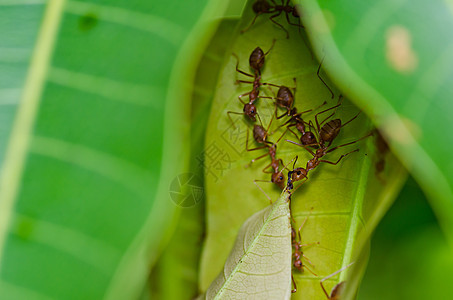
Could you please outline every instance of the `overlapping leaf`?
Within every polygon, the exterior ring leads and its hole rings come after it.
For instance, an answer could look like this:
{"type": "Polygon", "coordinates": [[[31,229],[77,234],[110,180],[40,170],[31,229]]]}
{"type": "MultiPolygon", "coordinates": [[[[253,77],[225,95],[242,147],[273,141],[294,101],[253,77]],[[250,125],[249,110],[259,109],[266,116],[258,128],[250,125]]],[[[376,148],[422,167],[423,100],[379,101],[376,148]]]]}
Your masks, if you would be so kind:
{"type": "Polygon", "coordinates": [[[214,299],[289,299],[291,294],[290,288],[291,280],[291,231],[290,227],[289,194],[285,191],[274,204],[258,212],[246,220],[239,232],[232,250],[227,259],[223,269],[208,289],[205,295],[199,298],[214,299]]]}
{"type": "MultiPolygon", "coordinates": [[[[309,174],[309,179],[297,192],[293,199],[292,208],[297,227],[308,217],[305,227],[301,231],[303,243],[320,242],[320,244],[308,247],[303,251],[313,264],[313,270],[318,277],[307,271],[302,274],[294,273],[299,292],[294,295],[297,299],[314,299],[325,297],[319,285],[319,279],[345,266],[362,255],[366,249],[366,241],[379,219],[391,203],[405,178],[405,171],[389,153],[385,154],[386,163],[385,172],[376,177],[375,164],[378,160],[374,139],[370,138],[354,146],[340,148],[325,158],[335,162],[341,154],[360,148],[359,153],[353,153],[337,165],[322,164],[309,174]],[[314,211],[309,215],[312,206],[314,211]]],[[[268,156],[249,166],[250,160],[266,153],[266,149],[250,152],[245,150],[247,133],[252,127],[244,116],[236,116],[234,125],[228,120],[227,111],[242,112],[242,106],[236,97],[252,88],[246,84],[235,85],[237,79],[248,79],[235,71],[236,59],[232,54],[225,63],[212,107],[205,146],[213,155],[207,170],[207,236],[201,264],[201,289],[205,290],[222,268],[241,224],[251,215],[268,205],[269,200],[254,184],[254,180],[270,180],[270,175],[260,171],[270,163],[268,156]]],[[[326,108],[335,105],[340,92],[334,88],[335,99],[331,99],[329,91],[316,75],[319,63],[314,60],[307,46],[304,34],[299,34],[297,27],[289,27],[291,39],[286,39],[283,31],[272,24],[264,14],[258,18],[256,24],[243,35],[238,34],[229,51],[238,55],[240,69],[249,72],[248,58],[253,49],[259,45],[266,53],[276,38],[275,45],[267,55],[262,75],[262,81],[294,87],[294,76],[297,82],[296,105],[299,111],[315,108],[327,100],[326,108]]],[[[362,114],[343,129],[334,144],[338,145],[355,140],[370,131],[372,127],[369,120],[362,114]]],[[[304,166],[310,156],[304,149],[287,143],[284,139],[296,140],[292,133],[288,133],[278,145],[278,156],[287,164],[299,155],[297,166],[304,166]]],[[[271,100],[258,99],[256,107],[266,128],[275,109],[271,100]]],[[[359,110],[346,100],[336,112],[336,116],[345,122],[357,114],[359,110]]],[[[257,182],[272,200],[277,198],[279,191],[273,184],[257,182]]],[[[356,288],[365,265],[364,259],[357,263],[354,272],[356,281],[349,285],[356,288]]],[[[345,271],[327,281],[326,285],[329,289],[347,276],[345,271]]],[[[239,28],[246,28],[252,17],[250,5],[239,28]]],[[[261,95],[271,96],[277,92],[262,86],[261,95]]],[[[284,131],[280,130],[270,136],[270,141],[276,141],[284,131]]],[[[249,148],[260,146],[253,142],[249,133],[249,148]]],[[[314,113],[304,115],[305,120],[313,120],[314,113]]],[[[279,123],[274,120],[270,131],[274,131],[279,123]]],[[[280,21],[288,28],[285,19],[281,17],[280,21]]]]}
{"type": "MultiPolygon", "coordinates": [[[[156,259],[167,225],[172,219],[172,203],[168,194],[169,182],[188,166],[182,135],[190,118],[186,105],[187,87],[183,84],[196,66],[196,59],[188,63],[184,60],[188,53],[193,59],[202,56],[193,40],[206,30],[193,30],[207,5],[206,1],[169,2],[158,4],[139,1],[100,1],[96,2],[52,0],[48,1],[2,1],[2,63],[9,64],[14,71],[17,58],[26,64],[28,53],[32,54],[31,63],[25,66],[27,77],[24,87],[20,85],[20,75],[6,83],[9,88],[22,89],[22,96],[15,122],[7,145],[1,145],[7,150],[0,190],[0,247],[1,257],[0,296],[6,299],[44,299],[48,298],[71,299],[132,299],[137,297],[147,276],[149,264],[156,259]],[[11,24],[18,24],[20,34],[4,31],[11,24]],[[39,32],[36,44],[34,34],[38,27],[39,32]],[[20,16],[18,23],[8,21],[20,16]]],[[[9,101],[8,93],[1,93],[2,100],[9,101]]],[[[13,111],[2,110],[12,119],[13,111]]]]}
{"type": "Polygon", "coordinates": [[[453,142],[453,136],[445,131],[451,127],[453,107],[451,99],[453,94],[452,73],[453,62],[451,52],[452,37],[449,29],[453,24],[451,3],[440,1],[429,2],[419,1],[381,1],[377,3],[352,1],[297,1],[302,5],[305,24],[319,56],[326,55],[326,67],[339,86],[350,94],[352,99],[370,115],[375,123],[382,128],[394,151],[430,197],[432,206],[439,219],[442,228],[448,233],[451,243],[453,235],[453,170],[450,149],[453,142]]]}

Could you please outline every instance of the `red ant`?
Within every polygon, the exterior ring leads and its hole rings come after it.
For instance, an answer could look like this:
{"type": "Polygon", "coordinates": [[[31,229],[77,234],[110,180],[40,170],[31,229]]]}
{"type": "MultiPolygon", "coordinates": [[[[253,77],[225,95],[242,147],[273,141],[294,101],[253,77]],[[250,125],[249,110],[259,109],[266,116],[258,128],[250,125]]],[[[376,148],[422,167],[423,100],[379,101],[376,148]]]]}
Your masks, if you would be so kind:
{"type": "Polygon", "coordinates": [[[254,70],[254,75],[248,73],[239,69],[239,59],[236,54],[233,53],[237,60],[236,67],[236,71],[246,76],[254,78],[254,81],[238,80],[237,79],[236,83],[245,83],[252,84],[253,86],[251,91],[238,96],[239,101],[244,105],[242,113],[230,111],[227,112],[229,118],[234,126],[234,123],[230,115],[230,114],[234,114],[247,115],[251,120],[255,122],[256,120],[255,116],[257,112],[256,107],[254,103],[258,98],[270,98],[266,97],[259,96],[260,89],[259,91],[260,86],[265,85],[278,87],[280,86],[269,83],[261,83],[261,70],[264,64],[265,57],[270,51],[273,47],[275,43],[275,38],[269,50],[265,53],[260,47],[255,48],[251,54],[249,58],[249,63],[250,67],[254,70]],[[242,97],[249,95],[249,102],[247,103],[242,100],[242,97]]]}
{"type": "Polygon", "coordinates": [[[252,160],[247,166],[247,167],[256,161],[268,155],[269,155],[271,159],[271,163],[265,167],[262,171],[265,173],[272,173],[271,181],[258,180],[254,180],[254,184],[263,192],[270,201],[272,203],[271,199],[261,188],[256,182],[270,182],[276,184],[280,189],[284,189],[284,180],[283,169],[287,169],[287,166],[285,166],[282,159],[277,159],[276,154],[277,149],[277,145],[284,135],[285,135],[286,131],[282,134],[278,140],[274,143],[267,141],[268,131],[270,127],[273,120],[273,116],[266,130],[265,130],[262,125],[255,125],[253,131],[253,135],[256,142],[264,145],[249,150],[248,146],[249,135],[247,131],[246,148],[247,151],[253,151],[265,148],[268,148],[268,152],[252,160]],[[265,171],[270,168],[274,170],[271,172],[265,171]],[[280,170],[280,164],[284,167],[280,170]]]}
{"type": "MultiPolygon", "coordinates": [[[[310,243],[306,244],[301,244],[301,237],[300,232],[307,220],[313,209],[313,206],[309,213],[299,228],[297,235],[299,239],[298,242],[296,238],[296,233],[295,229],[291,226],[292,245],[294,248],[293,260],[293,264],[294,268],[301,272],[302,272],[306,269],[315,276],[319,276],[316,274],[305,265],[304,265],[301,258],[305,258],[310,265],[314,267],[310,260],[303,254],[302,247],[311,246],[309,245],[319,244],[319,242],[310,243]]],[[[292,280],[295,288],[292,291],[294,294],[297,290],[297,286],[292,275],[292,280]]]]}
{"type": "Polygon", "coordinates": [[[262,14],[274,14],[268,18],[279,27],[286,32],[286,38],[289,38],[289,32],[279,23],[273,19],[277,17],[283,13],[285,14],[288,24],[296,26],[300,29],[300,28],[304,28],[300,23],[300,18],[299,9],[297,5],[294,6],[290,5],[290,0],[285,0],[287,1],[281,0],[281,4],[277,4],[274,0],[270,0],[273,5],[271,5],[268,1],[264,0],[258,0],[253,4],[252,8],[256,15],[249,26],[240,32],[243,33],[252,27],[255,22],[258,16],[262,14]],[[298,24],[291,22],[289,16],[290,14],[294,17],[298,19],[298,24]]]}
{"type": "Polygon", "coordinates": [[[338,300],[342,299],[340,298],[344,288],[345,281],[343,281],[335,285],[332,289],[330,295],[327,292],[322,283],[326,280],[339,273],[350,267],[354,262],[352,262],[352,263],[333,273],[322,279],[320,282],[321,287],[327,298],[327,299],[332,300],[338,300]]]}
{"type": "Polygon", "coordinates": [[[324,113],[341,105],[341,102],[340,104],[325,110],[315,115],[318,137],[317,141],[314,145],[318,146],[316,152],[311,151],[306,145],[287,140],[286,141],[305,148],[313,157],[307,163],[305,168],[300,167],[295,169],[287,175],[292,177],[288,180],[288,184],[292,189],[292,182],[298,181],[306,178],[309,171],[317,167],[322,162],[336,165],[346,156],[354,152],[360,151],[356,149],[340,156],[336,162],[320,159],[329,153],[339,148],[356,143],[373,134],[371,132],[363,137],[354,141],[340,145],[330,149],[329,148],[333,141],[339,133],[340,129],[355,119],[360,114],[358,114],[342,125],[340,119],[331,120],[321,127],[321,125],[334,115],[332,114],[325,119],[320,124],[318,121],[318,115],[324,113]]]}
{"type": "MultiPolygon", "coordinates": [[[[289,128],[295,126],[296,128],[301,134],[300,140],[303,145],[310,145],[316,143],[316,139],[314,134],[310,131],[305,131],[305,125],[311,125],[304,121],[301,117],[302,114],[307,113],[312,111],[312,109],[308,110],[298,113],[296,107],[292,107],[293,101],[284,101],[278,103],[280,107],[286,108],[287,112],[276,118],[279,119],[285,116],[290,116],[289,120],[282,124],[277,129],[283,126],[287,125],[287,127],[299,140],[299,137],[289,128]]],[[[333,99],[334,95],[330,88],[321,77],[319,73],[322,65],[322,61],[318,67],[317,74],[318,78],[319,78],[330,92],[333,99]]],[[[326,100],[324,103],[315,108],[315,110],[322,106],[326,104],[326,100]]],[[[340,95],[339,102],[342,96],[340,95]]],[[[287,98],[290,99],[289,95],[287,98]]],[[[296,80],[294,77],[294,81],[296,80]]]]}

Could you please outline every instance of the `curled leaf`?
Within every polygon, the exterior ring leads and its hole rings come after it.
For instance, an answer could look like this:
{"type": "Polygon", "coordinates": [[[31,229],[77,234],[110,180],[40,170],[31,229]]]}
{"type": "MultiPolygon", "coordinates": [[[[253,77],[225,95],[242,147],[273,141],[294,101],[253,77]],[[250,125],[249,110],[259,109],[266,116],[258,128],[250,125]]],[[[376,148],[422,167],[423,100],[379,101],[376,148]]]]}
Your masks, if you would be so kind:
{"type": "Polygon", "coordinates": [[[291,294],[291,237],[288,195],[285,191],[277,202],[253,215],[244,223],[239,232],[235,243],[222,271],[213,282],[206,292],[205,299],[289,299],[291,294]]]}

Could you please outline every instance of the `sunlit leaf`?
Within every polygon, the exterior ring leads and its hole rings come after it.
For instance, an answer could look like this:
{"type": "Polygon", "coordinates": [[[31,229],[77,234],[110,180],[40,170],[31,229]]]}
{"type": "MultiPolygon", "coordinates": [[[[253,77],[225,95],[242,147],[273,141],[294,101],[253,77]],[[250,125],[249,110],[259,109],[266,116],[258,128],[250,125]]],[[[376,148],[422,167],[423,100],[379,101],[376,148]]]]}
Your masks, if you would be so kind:
{"type": "Polygon", "coordinates": [[[431,204],[440,222],[441,226],[448,234],[451,244],[453,240],[453,168],[450,149],[453,142],[453,135],[445,133],[452,127],[453,63],[451,47],[453,40],[449,29],[453,26],[452,4],[444,1],[382,1],[378,2],[346,1],[312,1],[297,1],[302,5],[304,22],[318,56],[326,56],[325,65],[334,80],[383,130],[391,145],[392,149],[417,180],[431,200],[431,204]]]}
{"type": "MultiPolygon", "coordinates": [[[[232,54],[239,55],[239,69],[249,72],[248,59],[253,49],[259,45],[266,53],[276,38],[275,44],[266,57],[261,81],[294,87],[294,76],[297,82],[295,101],[298,111],[312,109],[327,101],[325,108],[336,106],[340,93],[321,71],[321,75],[335,93],[335,99],[331,99],[329,90],[316,75],[319,64],[312,56],[303,32],[299,34],[296,26],[287,26],[285,17],[275,19],[285,25],[290,32],[290,39],[285,39],[285,32],[271,22],[266,15],[260,16],[252,27],[242,35],[238,32],[248,26],[253,17],[250,4],[239,27],[237,36],[230,48],[217,88],[217,92],[212,107],[205,146],[210,155],[206,163],[207,217],[207,235],[201,265],[200,281],[201,289],[205,290],[222,268],[241,224],[254,213],[269,205],[269,199],[254,185],[254,180],[270,180],[270,174],[263,173],[262,169],[270,163],[268,156],[249,166],[250,161],[266,153],[265,149],[249,152],[245,150],[247,130],[250,136],[249,148],[260,146],[251,139],[251,123],[243,116],[234,116],[235,125],[229,122],[227,111],[242,112],[243,105],[237,100],[237,96],[251,90],[251,86],[247,84],[235,84],[236,79],[249,79],[235,71],[236,59],[232,54]]],[[[303,250],[313,264],[313,271],[318,277],[307,271],[301,273],[293,271],[299,292],[292,296],[297,299],[314,299],[325,297],[319,285],[320,279],[361,258],[353,267],[326,281],[328,289],[347,277],[349,271],[355,273],[348,286],[356,289],[366,264],[367,240],[380,219],[394,199],[406,177],[404,169],[390,153],[376,153],[375,138],[371,137],[359,143],[336,150],[325,158],[335,162],[341,155],[356,149],[361,151],[349,155],[337,165],[322,164],[309,173],[309,179],[295,194],[292,201],[292,209],[296,230],[308,216],[306,224],[301,231],[303,243],[320,242],[303,250]],[[386,161],[383,173],[376,175],[375,165],[383,156],[386,161]]],[[[351,142],[366,135],[373,127],[364,114],[360,114],[356,119],[342,129],[333,146],[351,142]]],[[[287,133],[278,146],[277,157],[282,159],[286,165],[298,155],[296,166],[304,167],[311,155],[304,149],[288,143],[285,139],[296,140],[292,133],[287,133]]],[[[275,109],[271,100],[257,99],[257,109],[266,128],[275,109]]],[[[336,111],[335,116],[345,122],[354,117],[360,110],[344,98],[342,104],[336,111]]],[[[257,182],[271,199],[278,199],[279,188],[269,183],[257,182]]],[[[277,89],[261,87],[261,95],[274,95],[277,89]]],[[[281,129],[270,136],[270,141],[275,141],[284,133],[281,129]]],[[[281,121],[274,120],[270,131],[274,132],[281,121]]],[[[315,113],[304,114],[304,120],[313,120],[315,113]]],[[[278,109],[280,115],[284,110],[278,109]]]]}
{"type": "Polygon", "coordinates": [[[239,232],[232,250],[227,259],[223,269],[207,290],[206,295],[199,298],[214,299],[289,299],[291,294],[291,264],[291,237],[289,204],[288,199],[289,194],[284,192],[280,198],[272,205],[258,212],[246,220],[239,232]]]}

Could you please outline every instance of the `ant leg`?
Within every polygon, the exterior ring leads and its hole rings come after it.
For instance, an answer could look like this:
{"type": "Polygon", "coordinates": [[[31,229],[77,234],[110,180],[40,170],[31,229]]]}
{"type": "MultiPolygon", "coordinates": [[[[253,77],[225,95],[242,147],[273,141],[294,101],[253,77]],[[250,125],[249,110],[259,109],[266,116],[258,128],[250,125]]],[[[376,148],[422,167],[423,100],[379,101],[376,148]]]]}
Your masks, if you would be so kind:
{"type": "Polygon", "coordinates": [[[236,128],[236,127],[230,115],[231,114],[245,115],[244,114],[244,113],[235,112],[231,111],[227,111],[227,114],[235,130],[236,128]]]}
{"type": "Polygon", "coordinates": [[[292,282],[294,285],[294,289],[291,290],[291,293],[293,293],[297,292],[297,287],[294,279],[292,273],[291,276],[292,282]]]}
{"type": "Polygon", "coordinates": [[[339,148],[353,144],[358,142],[374,134],[371,132],[369,133],[361,138],[360,138],[357,140],[344,144],[337,146],[327,151],[326,153],[329,153],[339,148]]]}
{"type": "Polygon", "coordinates": [[[326,279],[322,279],[320,282],[321,287],[325,294],[327,298],[327,299],[331,299],[331,298],[325,289],[323,285],[323,281],[326,279]]]}
{"type": "Polygon", "coordinates": [[[258,16],[262,14],[263,13],[258,12],[260,13],[257,13],[249,26],[239,32],[242,34],[251,28],[254,24],[258,16]]]}
{"type": "Polygon", "coordinates": [[[324,58],[323,57],[322,61],[321,61],[317,71],[317,75],[318,77],[323,83],[327,88],[331,94],[332,95],[331,98],[332,99],[334,98],[334,94],[332,90],[331,89],[321,77],[319,73],[320,73],[321,66],[323,62],[324,58]]]}
{"type": "Polygon", "coordinates": [[[252,84],[255,82],[251,81],[239,80],[236,80],[236,84],[243,83],[252,84]]]}
{"type": "Polygon", "coordinates": [[[358,150],[360,149],[356,149],[340,156],[340,158],[335,162],[333,162],[325,160],[319,160],[319,162],[321,162],[328,163],[333,165],[337,165],[342,159],[343,158],[352,153],[360,151],[358,150]]]}
{"type": "Polygon", "coordinates": [[[276,144],[281,140],[288,130],[288,128],[287,128],[275,143],[276,144]]]}
{"type": "Polygon", "coordinates": [[[286,141],[299,146],[305,148],[311,155],[315,156],[315,153],[308,148],[306,147],[311,145],[304,145],[294,142],[290,140],[284,140],[286,141]]]}
{"type": "Polygon", "coordinates": [[[362,112],[360,112],[355,115],[355,116],[345,123],[340,126],[343,127],[358,117],[358,115],[362,112]]]}
{"type": "Polygon", "coordinates": [[[320,129],[320,125],[321,125],[328,119],[333,116],[335,112],[323,120],[323,122],[319,123],[318,120],[318,115],[322,114],[326,112],[336,108],[340,106],[342,104],[338,104],[334,106],[320,112],[315,115],[315,121],[317,126],[317,130],[319,133],[320,129]]]}
{"type": "Polygon", "coordinates": [[[269,134],[269,130],[272,123],[274,119],[274,114],[272,114],[272,117],[270,121],[266,130],[265,140],[267,138],[269,134]]]}
{"type": "MultiPolygon", "coordinates": [[[[288,110],[286,113],[285,111],[282,115],[278,116],[277,115],[277,119],[280,119],[287,115],[288,115],[288,110]]],[[[291,119],[287,121],[284,125],[280,125],[279,128],[285,125],[289,122],[291,121],[291,119]]]]}
{"type": "MultiPolygon", "coordinates": [[[[299,138],[295,132],[289,128],[289,125],[287,128],[296,138],[297,139],[299,140],[299,138]]],[[[290,126],[292,126],[291,124],[290,126]]]]}
{"type": "Polygon", "coordinates": [[[293,190],[292,193],[293,193],[303,185],[308,179],[308,177],[305,177],[304,181],[302,182],[301,183],[298,187],[293,190]]]}
{"type": "Polygon", "coordinates": [[[267,153],[264,154],[256,158],[251,160],[251,162],[247,165],[250,165],[254,163],[256,161],[262,158],[267,156],[269,154],[267,153]]]}
{"type": "Polygon", "coordinates": [[[289,37],[289,33],[281,24],[274,20],[274,18],[278,17],[282,12],[283,11],[280,11],[278,12],[269,18],[272,22],[278,26],[283,30],[284,30],[286,34],[286,38],[288,39],[289,37]]]}
{"type": "Polygon", "coordinates": [[[301,237],[300,232],[301,230],[304,226],[308,219],[308,218],[311,214],[313,210],[313,208],[312,206],[309,213],[304,220],[299,228],[298,233],[299,241],[301,241],[301,237]]]}
{"type": "Polygon", "coordinates": [[[244,105],[246,104],[242,99],[242,97],[246,96],[251,94],[251,92],[247,92],[247,93],[242,94],[238,96],[239,101],[244,105]]]}
{"type": "MultiPolygon", "coordinates": [[[[305,265],[304,264],[304,269],[306,269],[315,276],[317,277],[318,275],[315,273],[309,268],[305,265]]],[[[304,254],[303,256],[306,258],[304,254]]]]}
{"type": "Polygon", "coordinates": [[[330,298],[330,297],[325,289],[323,285],[323,282],[328,279],[343,271],[348,268],[353,264],[356,262],[353,262],[344,267],[327,276],[320,280],[321,287],[329,300],[330,298]]]}
{"type": "Polygon", "coordinates": [[[264,168],[263,168],[262,172],[265,173],[269,173],[267,174],[272,173],[274,173],[272,171],[270,172],[264,170],[269,169],[270,166],[271,168],[272,163],[271,163],[268,165],[264,168]]]}
{"type": "Polygon", "coordinates": [[[257,182],[264,182],[271,183],[271,181],[258,180],[254,180],[254,184],[260,189],[262,193],[264,193],[266,197],[267,197],[270,202],[270,204],[272,204],[272,200],[271,199],[265,191],[259,186],[257,182]]]}
{"type": "Polygon", "coordinates": [[[263,54],[265,55],[263,56],[266,56],[271,50],[274,46],[276,41],[276,39],[273,39],[272,45],[271,46],[267,52],[263,54]]]}
{"type": "Polygon", "coordinates": [[[298,18],[299,22],[298,24],[294,23],[291,22],[289,17],[289,13],[287,12],[285,12],[286,16],[286,17],[288,24],[299,27],[299,31],[300,33],[300,28],[304,28],[300,23],[300,18],[298,18]]]}
{"type": "Polygon", "coordinates": [[[239,57],[234,53],[233,52],[233,56],[235,56],[237,60],[236,67],[236,71],[246,76],[254,78],[255,76],[251,74],[245,72],[239,69],[239,57]]]}

